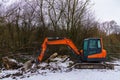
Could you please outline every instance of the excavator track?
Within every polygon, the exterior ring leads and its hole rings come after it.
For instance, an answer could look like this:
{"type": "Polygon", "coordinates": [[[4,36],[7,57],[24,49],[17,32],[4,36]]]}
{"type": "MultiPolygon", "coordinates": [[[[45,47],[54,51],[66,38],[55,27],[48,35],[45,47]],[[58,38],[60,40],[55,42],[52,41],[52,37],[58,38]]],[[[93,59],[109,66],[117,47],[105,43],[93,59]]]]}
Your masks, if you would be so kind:
{"type": "Polygon", "coordinates": [[[72,64],[71,68],[80,69],[114,69],[114,64],[102,63],[77,63],[73,65],[72,64]]]}

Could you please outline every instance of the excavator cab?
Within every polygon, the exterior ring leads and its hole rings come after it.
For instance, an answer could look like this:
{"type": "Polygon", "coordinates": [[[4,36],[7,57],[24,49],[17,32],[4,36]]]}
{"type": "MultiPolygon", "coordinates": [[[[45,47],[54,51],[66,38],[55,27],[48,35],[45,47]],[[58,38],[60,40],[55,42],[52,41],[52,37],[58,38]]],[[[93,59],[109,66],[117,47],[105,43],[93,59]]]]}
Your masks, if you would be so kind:
{"type": "Polygon", "coordinates": [[[84,39],[83,46],[83,54],[82,52],[83,56],[82,54],[82,60],[85,61],[96,61],[96,62],[100,61],[104,61],[106,57],[106,52],[103,48],[102,43],[102,39],[98,38],[87,38],[89,39],[84,39]]]}

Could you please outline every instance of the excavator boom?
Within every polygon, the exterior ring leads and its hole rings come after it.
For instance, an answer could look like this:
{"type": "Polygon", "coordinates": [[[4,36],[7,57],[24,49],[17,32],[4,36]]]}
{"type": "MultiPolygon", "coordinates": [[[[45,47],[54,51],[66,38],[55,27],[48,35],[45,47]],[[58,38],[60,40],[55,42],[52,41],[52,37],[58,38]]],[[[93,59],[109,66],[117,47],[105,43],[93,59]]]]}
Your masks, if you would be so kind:
{"type": "Polygon", "coordinates": [[[45,38],[45,39],[42,45],[42,50],[39,56],[38,55],[38,60],[41,61],[42,61],[42,60],[44,56],[44,54],[47,48],[47,45],[66,45],[70,47],[77,55],[80,55],[80,53],[76,46],[74,44],[70,39],[65,38],[61,38],[55,37],[57,38],[45,38]]]}

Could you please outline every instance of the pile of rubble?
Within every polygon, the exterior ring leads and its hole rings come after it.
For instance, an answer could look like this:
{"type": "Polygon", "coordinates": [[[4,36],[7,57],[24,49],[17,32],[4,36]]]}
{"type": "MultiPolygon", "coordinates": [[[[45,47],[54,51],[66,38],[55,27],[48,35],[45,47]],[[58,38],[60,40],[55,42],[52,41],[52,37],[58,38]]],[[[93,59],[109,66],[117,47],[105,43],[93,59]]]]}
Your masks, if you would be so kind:
{"type": "Polygon", "coordinates": [[[31,75],[32,74],[37,74],[35,75],[40,74],[42,75],[46,73],[46,70],[54,73],[57,72],[64,72],[62,71],[67,72],[72,70],[68,67],[71,66],[73,63],[74,65],[74,62],[70,60],[69,56],[65,55],[59,55],[56,53],[55,53],[48,58],[48,59],[43,62],[40,62],[42,63],[36,65],[35,61],[33,59],[28,61],[23,64],[22,63],[18,63],[16,60],[8,58],[9,57],[3,57],[2,60],[4,67],[4,69],[11,70],[17,70],[16,72],[11,74],[12,73],[8,74],[8,73],[4,75],[1,75],[0,79],[12,76],[13,78],[18,77],[18,76],[22,78],[26,77],[26,74],[28,74],[27,77],[31,75]]]}

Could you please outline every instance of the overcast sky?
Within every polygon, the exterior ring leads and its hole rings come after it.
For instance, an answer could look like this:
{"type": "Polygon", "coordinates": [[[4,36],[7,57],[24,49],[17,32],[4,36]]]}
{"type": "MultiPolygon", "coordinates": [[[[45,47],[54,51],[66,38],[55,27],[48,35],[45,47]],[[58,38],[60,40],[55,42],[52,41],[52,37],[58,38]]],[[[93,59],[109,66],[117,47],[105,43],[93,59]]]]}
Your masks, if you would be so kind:
{"type": "Polygon", "coordinates": [[[95,16],[96,14],[97,19],[100,19],[98,20],[102,22],[105,21],[115,20],[120,26],[120,0],[90,0],[93,1],[94,4],[93,9],[95,12],[95,16]]]}
{"type": "MultiPolygon", "coordinates": [[[[93,10],[95,13],[96,18],[101,22],[115,20],[117,23],[118,24],[120,25],[120,0],[91,0],[92,2],[93,4],[94,2],[93,9],[93,10]]],[[[11,3],[16,0],[3,0],[4,1],[11,3]]],[[[0,0],[1,2],[2,0],[0,0]]]]}

